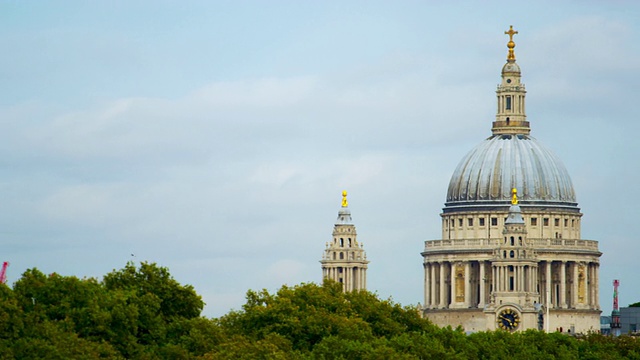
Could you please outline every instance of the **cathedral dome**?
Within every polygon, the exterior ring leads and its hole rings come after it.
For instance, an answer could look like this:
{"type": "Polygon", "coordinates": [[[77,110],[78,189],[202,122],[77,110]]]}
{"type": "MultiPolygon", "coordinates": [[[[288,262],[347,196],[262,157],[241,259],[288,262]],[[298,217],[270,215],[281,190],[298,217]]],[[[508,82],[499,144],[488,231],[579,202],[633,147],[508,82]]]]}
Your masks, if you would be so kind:
{"type": "Polygon", "coordinates": [[[508,57],[501,73],[502,80],[496,91],[498,109],[491,129],[493,135],[477,146],[461,160],[451,178],[448,189],[444,212],[493,210],[497,208],[507,208],[511,198],[512,189],[517,189],[522,208],[561,208],[566,211],[579,212],[572,183],[568,173],[561,161],[549,150],[530,135],[530,125],[525,113],[525,86],[521,82],[521,68],[517,65],[514,50],[513,35],[518,33],[511,28],[506,34],[510,36],[508,57]]]}
{"type": "Polygon", "coordinates": [[[531,136],[523,134],[496,134],[487,139],[472,150],[461,160],[451,178],[448,189],[445,211],[464,208],[468,211],[470,207],[505,206],[510,202],[512,189],[517,189],[521,206],[533,206],[573,208],[578,211],[574,190],[569,174],[560,160],[549,150],[531,136]]]}

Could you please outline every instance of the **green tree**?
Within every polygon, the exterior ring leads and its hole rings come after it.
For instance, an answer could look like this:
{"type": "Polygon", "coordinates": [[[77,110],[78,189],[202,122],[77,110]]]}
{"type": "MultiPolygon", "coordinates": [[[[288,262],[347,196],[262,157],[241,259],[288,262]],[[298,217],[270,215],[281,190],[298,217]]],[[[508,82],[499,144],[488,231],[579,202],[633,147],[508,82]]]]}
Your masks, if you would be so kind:
{"type": "Polygon", "coordinates": [[[171,277],[167,269],[152,264],[142,263],[139,269],[129,262],[124,269],[107,274],[102,282],[92,279],[79,279],[73,276],[45,275],[37,269],[28,269],[15,284],[13,291],[5,286],[0,288],[0,295],[3,299],[0,309],[0,330],[5,330],[4,337],[0,334],[0,349],[22,358],[77,358],[76,353],[56,348],[72,346],[89,354],[86,358],[107,354],[111,357],[139,359],[152,358],[191,358],[197,355],[203,355],[212,349],[210,338],[218,329],[216,323],[199,317],[204,304],[191,286],[181,285],[171,277]]]}
{"type": "Polygon", "coordinates": [[[366,291],[343,293],[341,284],[327,281],[321,285],[311,284],[303,284],[292,287],[284,286],[278,290],[276,294],[271,294],[265,290],[259,292],[249,291],[243,310],[230,313],[220,319],[219,323],[228,339],[246,339],[250,341],[262,341],[274,335],[287,340],[293,351],[322,358],[327,358],[329,349],[334,349],[335,358],[362,358],[375,355],[382,358],[390,354],[395,354],[395,349],[388,344],[389,338],[410,332],[417,333],[436,328],[428,321],[421,318],[416,308],[404,308],[390,300],[381,300],[366,291]]]}
{"type": "Polygon", "coordinates": [[[112,299],[110,339],[123,355],[129,358],[146,356],[159,357],[164,350],[167,357],[169,353],[179,357],[182,351],[175,348],[177,342],[166,336],[173,323],[188,319],[198,318],[203,308],[204,304],[201,298],[190,285],[182,285],[172,278],[167,268],[143,262],[138,269],[133,263],[128,263],[122,270],[115,270],[104,276],[103,285],[110,295],[112,299]],[[165,346],[169,348],[161,350],[165,346]]]}
{"type": "Polygon", "coordinates": [[[107,290],[113,290],[120,289],[133,291],[139,296],[149,295],[158,298],[162,316],[166,319],[174,317],[190,318],[199,317],[205,304],[201,298],[195,291],[191,285],[182,285],[172,278],[167,268],[158,266],[154,263],[141,262],[139,270],[133,263],[129,262],[124,269],[119,270],[115,270],[105,276],[103,282],[107,290]]]}

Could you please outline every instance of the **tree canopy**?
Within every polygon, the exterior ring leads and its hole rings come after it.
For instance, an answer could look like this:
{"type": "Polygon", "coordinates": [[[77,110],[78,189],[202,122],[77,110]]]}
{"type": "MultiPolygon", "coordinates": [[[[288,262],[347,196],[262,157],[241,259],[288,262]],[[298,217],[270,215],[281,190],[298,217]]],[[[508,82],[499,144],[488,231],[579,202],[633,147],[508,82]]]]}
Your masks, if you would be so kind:
{"type": "Polygon", "coordinates": [[[27,270],[12,288],[0,283],[0,358],[15,359],[389,359],[511,359],[516,358],[539,359],[640,359],[640,339],[627,336],[614,338],[591,333],[579,338],[557,333],[548,334],[537,331],[511,333],[504,331],[482,332],[466,335],[462,329],[440,328],[419,316],[418,309],[401,305],[366,291],[343,293],[341,283],[326,282],[321,285],[310,283],[283,287],[273,294],[265,290],[247,292],[245,306],[219,318],[209,319],[201,315],[204,303],[192,286],[179,284],[169,273],[168,269],[144,262],[137,266],[131,263],[104,276],[102,280],[77,278],[73,276],[46,275],[36,269],[27,270]]]}

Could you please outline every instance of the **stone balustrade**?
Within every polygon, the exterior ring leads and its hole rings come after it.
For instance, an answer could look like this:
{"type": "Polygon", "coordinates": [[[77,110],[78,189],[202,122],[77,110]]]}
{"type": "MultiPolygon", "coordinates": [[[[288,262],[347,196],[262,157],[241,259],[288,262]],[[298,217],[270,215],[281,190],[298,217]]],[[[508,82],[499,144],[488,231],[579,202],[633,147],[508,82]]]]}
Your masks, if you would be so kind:
{"type": "MultiPolygon", "coordinates": [[[[477,238],[475,239],[453,239],[431,240],[425,241],[425,249],[494,249],[498,244],[498,239],[477,238]]],[[[594,240],[572,239],[557,239],[553,238],[539,239],[534,239],[528,238],[527,241],[534,249],[559,249],[563,248],[572,249],[583,249],[598,250],[598,242],[594,240]]]]}

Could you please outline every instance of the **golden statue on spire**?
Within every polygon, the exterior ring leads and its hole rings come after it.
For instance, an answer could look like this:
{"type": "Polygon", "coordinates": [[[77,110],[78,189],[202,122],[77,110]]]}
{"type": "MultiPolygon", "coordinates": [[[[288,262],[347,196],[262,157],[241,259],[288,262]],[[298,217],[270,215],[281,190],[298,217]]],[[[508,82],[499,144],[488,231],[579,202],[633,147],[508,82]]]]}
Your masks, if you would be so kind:
{"type": "Polygon", "coordinates": [[[511,201],[512,205],[517,205],[518,203],[517,193],[517,189],[515,188],[513,188],[512,191],[512,199],[511,201]]]}
{"type": "Polygon", "coordinates": [[[347,195],[347,191],[345,189],[342,193],[342,206],[343,208],[348,207],[347,195]]]}
{"type": "Polygon", "coordinates": [[[518,34],[518,31],[514,31],[512,26],[511,24],[509,31],[505,31],[505,34],[509,35],[510,39],[507,45],[509,49],[507,60],[514,60],[515,62],[515,58],[514,49],[516,45],[514,41],[513,40],[513,35],[518,34]]]}

